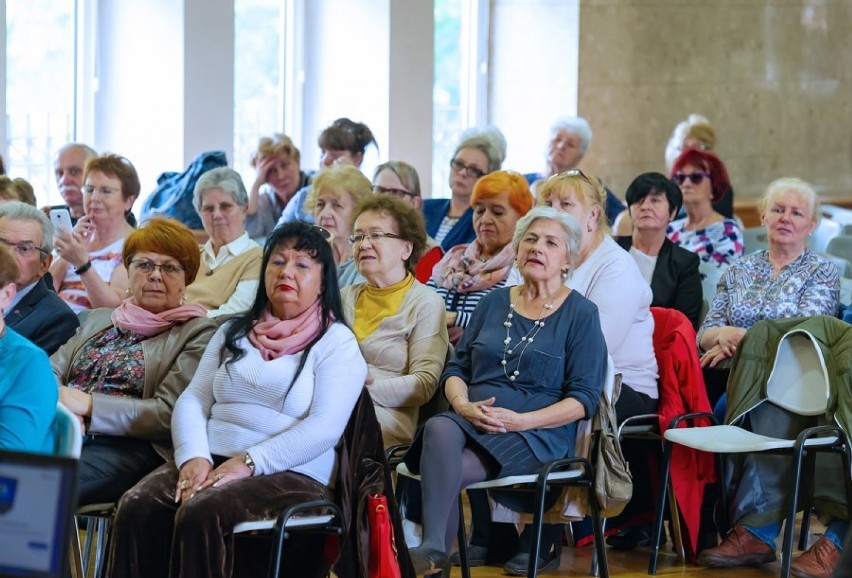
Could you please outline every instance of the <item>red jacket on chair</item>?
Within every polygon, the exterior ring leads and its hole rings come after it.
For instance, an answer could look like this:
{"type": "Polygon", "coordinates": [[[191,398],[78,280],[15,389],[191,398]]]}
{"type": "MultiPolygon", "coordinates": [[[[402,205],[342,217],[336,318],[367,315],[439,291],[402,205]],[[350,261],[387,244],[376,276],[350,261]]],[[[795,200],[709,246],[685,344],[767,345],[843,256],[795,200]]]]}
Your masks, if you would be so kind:
{"type": "MultiPolygon", "coordinates": [[[[651,307],[655,325],[653,340],[660,378],[659,423],[661,432],[665,432],[671,420],[680,415],[697,412],[711,412],[701,369],[696,342],[696,334],[690,322],[683,313],[672,309],[651,307]]],[[[713,455],[674,444],[671,465],[672,488],[686,528],[685,546],[688,560],[693,561],[697,544],[701,507],[705,484],[712,483],[716,480],[713,455]]],[[[709,425],[709,420],[697,420],[691,424],[681,424],[701,426],[709,425]]]]}

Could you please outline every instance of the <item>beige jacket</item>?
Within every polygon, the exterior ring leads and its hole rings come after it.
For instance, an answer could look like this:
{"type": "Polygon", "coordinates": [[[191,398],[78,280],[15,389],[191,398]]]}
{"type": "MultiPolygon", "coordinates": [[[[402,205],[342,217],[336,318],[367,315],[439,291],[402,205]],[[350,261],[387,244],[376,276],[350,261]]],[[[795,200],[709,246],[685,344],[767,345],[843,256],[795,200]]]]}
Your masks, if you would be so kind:
{"type": "MultiPolygon", "coordinates": [[[[217,327],[216,321],[204,317],[190,320],[141,342],[144,357],[145,371],[142,399],[123,397],[94,393],[91,421],[87,433],[148,439],[163,459],[170,459],[172,452],[170,423],[175,402],[191,380],[207,344],[217,327]]],[[[111,316],[113,309],[101,308],[91,311],[73,337],[50,358],[53,370],[61,386],[67,383],[71,366],[79,356],[84,345],[97,334],[112,326],[111,316]]]]}

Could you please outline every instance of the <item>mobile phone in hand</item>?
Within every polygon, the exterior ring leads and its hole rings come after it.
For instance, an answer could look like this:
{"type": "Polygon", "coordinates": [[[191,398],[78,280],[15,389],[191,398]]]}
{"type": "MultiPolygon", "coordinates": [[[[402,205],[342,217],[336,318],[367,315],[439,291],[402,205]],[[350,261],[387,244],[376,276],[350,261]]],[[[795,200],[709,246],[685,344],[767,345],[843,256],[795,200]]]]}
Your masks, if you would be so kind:
{"type": "Polygon", "coordinates": [[[55,209],[51,209],[49,214],[50,220],[56,230],[62,228],[66,229],[70,233],[73,229],[70,213],[67,208],[57,208],[55,209]]]}

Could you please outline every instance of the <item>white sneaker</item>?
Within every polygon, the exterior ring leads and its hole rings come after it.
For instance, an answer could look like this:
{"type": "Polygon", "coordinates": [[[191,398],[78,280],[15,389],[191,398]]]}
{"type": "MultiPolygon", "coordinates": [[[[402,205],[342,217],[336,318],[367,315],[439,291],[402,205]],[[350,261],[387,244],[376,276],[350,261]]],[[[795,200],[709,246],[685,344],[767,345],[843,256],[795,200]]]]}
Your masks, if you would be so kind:
{"type": "Polygon", "coordinates": [[[422,542],[422,525],[407,519],[403,519],[402,524],[405,542],[409,549],[419,547],[422,542]]]}

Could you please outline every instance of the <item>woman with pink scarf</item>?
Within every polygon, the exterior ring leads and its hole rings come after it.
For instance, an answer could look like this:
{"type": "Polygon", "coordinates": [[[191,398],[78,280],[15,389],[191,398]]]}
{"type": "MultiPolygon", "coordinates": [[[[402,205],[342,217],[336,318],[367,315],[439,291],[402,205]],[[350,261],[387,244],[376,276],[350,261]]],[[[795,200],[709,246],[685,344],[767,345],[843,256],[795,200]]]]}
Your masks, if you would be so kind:
{"type": "Polygon", "coordinates": [[[174,457],[125,493],[118,505],[111,542],[108,575],[112,577],[178,576],[231,577],[235,566],[232,533],[235,523],[272,517],[289,505],[309,500],[333,498],[329,486],[336,468],[335,449],[367,378],[367,368],[354,335],[344,322],[333,251],[324,228],[294,221],[277,228],[267,240],[262,261],[262,281],[251,309],[227,321],[213,336],[190,383],[177,402],[172,420],[174,457]]]}
{"type": "Polygon", "coordinates": [[[482,177],[476,182],[471,196],[472,220],[476,237],[473,243],[458,245],[450,249],[434,269],[432,277],[427,283],[445,300],[447,324],[451,343],[457,343],[477,304],[492,289],[504,286],[514,263],[515,256],[510,242],[518,220],[530,210],[533,204],[533,197],[525,178],[518,173],[511,171],[495,171],[482,177]]]}
{"type": "Polygon", "coordinates": [[[82,422],[85,435],[79,469],[79,505],[114,502],[140,479],[171,457],[170,422],[175,401],[188,384],[216,327],[202,306],[182,304],[186,288],[195,278],[201,261],[198,246],[191,231],[180,223],[166,219],[153,219],[145,226],[130,233],[123,243],[122,263],[130,276],[127,297],[117,309],[106,308],[91,310],[74,336],[50,358],[59,385],[59,398],[82,422]]]}

